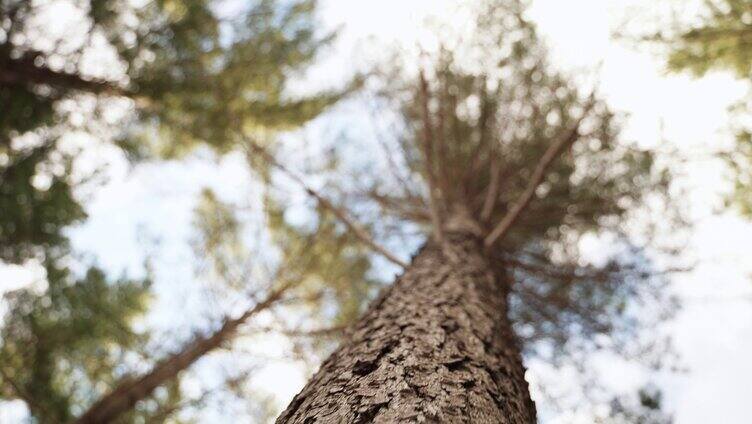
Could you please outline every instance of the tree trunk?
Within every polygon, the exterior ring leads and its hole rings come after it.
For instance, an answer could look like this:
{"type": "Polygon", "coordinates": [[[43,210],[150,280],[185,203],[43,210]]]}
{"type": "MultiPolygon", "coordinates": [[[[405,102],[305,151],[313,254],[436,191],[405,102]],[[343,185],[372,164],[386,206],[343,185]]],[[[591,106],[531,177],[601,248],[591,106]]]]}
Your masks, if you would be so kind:
{"type": "Polygon", "coordinates": [[[421,250],[405,273],[376,299],[339,348],[324,362],[319,370],[278,419],[276,423],[389,423],[404,422],[479,423],[536,423],[535,405],[530,398],[518,345],[507,317],[508,285],[501,269],[494,269],[483,253],[480,241],[468,235],[448,234],[443,249],[431,242],[421,250]]]}

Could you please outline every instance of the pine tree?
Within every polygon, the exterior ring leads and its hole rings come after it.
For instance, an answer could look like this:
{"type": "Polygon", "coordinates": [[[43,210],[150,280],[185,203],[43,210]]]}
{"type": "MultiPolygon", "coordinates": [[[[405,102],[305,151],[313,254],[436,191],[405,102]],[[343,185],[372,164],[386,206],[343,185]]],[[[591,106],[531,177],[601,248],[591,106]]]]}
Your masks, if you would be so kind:
{"type": "Polygon", "coordinates": [[[627,400],[616,398],[612,400],[609,416],[605,419],[597,421],[598,424],[627,424],[631,423],[650,424],[673,424],[673,418],[662,411],[663,403],[663,393],[653,387],[648,386],[640,389],[635,397],[627,400]]]}
{"type": "Polygon", "coordinates": [[[661,32],[648,39],[663,43],[668,47],[667,67],[672,71],[689,71],[697,76],[701,76],[712,70],[730,71],[740,78],[745,79],[752,78],[752,48],[749,41],[752,36],[752,3],[748,0],[705,0],[700,15],[694,23],[673,30],[661,32]]]}
{"type": "MultiPolygon", "coordinates": [[[[133,330],[133,321],[144,313],[147,307],[149,280],[121,280],[110,282],[100,269],[92,267],[79,279],[67,269],[66,256],[47,258],[45,265],[47,286],[41,293],[33,289],[22,289],[6,294],[4,301],[8,310],[2,329],[2,343],[0,347],[0,397],[7,399],[20,399],[25,402],[35,420],[41,423],[58,423],[71,421],[77,408],[102,394],[102,388],[117,381],[126,367],[126,360],[142,356],[148,335],[133,330]]],[[[130,419],[147,418],[182,400],[177,386],[173,386],[162,396],[154,398],[157,407],[151,411],[143,409],[132,411],[130,419]]]]}
{"type": "Polygon", "coordinates": [[[341,344],[277,420],[281,423],[340,422],[414,422],[535,423],[537,411],[530,397],[521,355],[541,342],[559,356],[565,356],[571,342],[585,348],[603,335],[615,340],[631,330],[619,328],[629,303],[653,282],[650,263],[626,234],[624,224],[633,208],[666,195],[668,175],[656,168],[651,154],[619,143],[617,118],[596,94],[582,95],[572,81],[551,69],[533,25],[525,20],[523,1],[483,1],[474,27],[466,30],[475,37],[421,56],[422,69],[401,68],[372,83],[385,99],[380,105],[397,105],[395,142],[387,145],[387,170],[356,178],[359,194],[364,192],[381,213],[369,228],[393,220],[425,230],[425,243],[408,263],[391,253],[345,210],[309,188],[305,189],[373,250],[405,268],[404,273],[372,302],[369,308],[349,330],[341,344]],[[601,266],[585,265],[577,252],[577,239],[586,234],[611,234],[625,248],[601,266]]]}
{"type": "MultiPolygon", "coordinates": [[[[7,295],[8,308],[3,326],[0,396],[4,399],[22,399],[36,421],[69,422],[116,387],[133,387],[130,362],[134,355],[150,360],[145,344],[148,332],[136,332],[130,324],[146,310],[149,285],[142,281],[110,281],[98,267],[79,277],[67,269],[75,262],[65,233],[72,225],[83,222],[87,215],[76,190],[87,181],[75,175],[75,153],[66,147],[65,137],[75,131],[83,131],[97,139],[114,142],[137,160],[144,155],[178,156],[203,143],[222,153],[235,144],[239,133],[267,135],[274,131],[293,128],[315,117],[350,89],[296,97],[288,88],[288,81],[302,73],[333,35],[318,33],[314,17],[316,1],[283,2],[260,0],[229,13],[222,4],[206,1],[152,1],[141,3],[113,0],[58,3],[70,16],[55,16],[68,22],[65,34],[49,33],[41,26],[51,11],[49,3],[20,0],[1,0],[0,5],[0,225],[0,260],[13,263],[41,262],[46,268],[47,290],[42,294],[26,289],[7,295]],[[107,123],[107,110],[126,112],[116,128],[107,123]],[[77,113],[85,116],[83,124],[75,122],[77,113]],[[91,61],[109,65],[98,69],[91,61]]],[[[184,404],[175,370],[109,417],[125,422],[171,417],[184,404]]]]}
{"type": "Polygon", "coordinates": [[[9,212],[0,219],[0,242],[3,260],[20,263],[34,255],[33,248],[59,242],[64,228],[81,221],[86,215],[71,190],[79,181],[72,180],[69,173],[74,153],[60,147],[62,137],[74,130],[89,132],[95,138],[114,141],[136,158],[154,152],[168,157],[183,154],[200,142],[223,152],[235,145],[239,133],[260,133],[296,127],[316,116],[350,89],[305,96],[290,95],[287,80],[302,72],[332,36],[317,33],[314,17],[316,2],[311,0],[281,4],[271,0],[254,2],[234,16],[225,16],[209,1],[146,2],[140,5],[118,0],[70,2],[69,32],[56,37],[40,29],[39,23],[49,11],[49,5],[21,0],[0,1],[0,153],[0,189],[2,209],[9,212]],[[99,107],[131,111],[117,129],[103,130],[93,123],[105,121],[95,106],[86,124],[72,124],[71,111],[83,109],[86,102],[96,101],[99,107]],[[91,62],[109,54],[108,71],[92,71],[91,62]]]}
{"type": "MultiPolygon", "coordinates": [[[[698,78],[712,71],[730,72],[742,81],[752,83],[752,0],[704,0],[702,8],[691,23],[675,22],[672,29],[660,31],[643,39],[661,46],[666,58],[667,68],[672,72],[689,72],[698,78]]],[[[736,190],[733,200],[745,215],[752,216],[752,129],[749,118],[752,114],[752,94],[746,96],[732,108],[734,119],[730,126],[736,135],[736,147],[734,151],[723,155],[734,171],[736,178],[736,190]]]]}

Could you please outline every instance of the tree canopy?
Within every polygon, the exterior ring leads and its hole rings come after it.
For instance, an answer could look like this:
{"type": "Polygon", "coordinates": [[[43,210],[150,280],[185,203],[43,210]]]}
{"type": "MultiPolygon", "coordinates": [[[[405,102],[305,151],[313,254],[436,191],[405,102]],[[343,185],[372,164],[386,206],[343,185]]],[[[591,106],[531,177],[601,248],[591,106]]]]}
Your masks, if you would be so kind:
{"type": "MultiPolygon", "coordinates": [[[[349,190],[352,194],[363,193],[380,212],[370,225],[378,228],[385,216],[409,227],[417,225],[427,237],[436,227],[434,213],[445,226],[458,214],[468,214],[484,234],[492,234],[529,191],[537,169],[553,147],[564,146],[534,189],[530,203],[504,236],[487,244],[516,275],[512,317],[531,350],[537,341],[553,342],[555,355],[560,358],[570,342],[581,348],[607,334],[609,340],[617,341],[631,303],[648,292],[659,293],[662,284],[644,250],[647,246],[630,235],[630,221],[637,218],[639,208],[650,202],[662,209],[666,225],[680,224],[681,218],[669,200],[670,172],[656,163],[654,153],[637,148],[619,135],[620,119],[596,93],[583,93],[573,78],[556,70],[547,60],[547,52],[533,25],[524,18],[525,3],[514,1],[480,2],[473,28],[475,36],[440,48],[435,54],[423,53],[423,70],[416,71],[407,65],[386,71],[373,82],[382,108],[392,106],[393,129],[388,150],[393,159],[383,158],[382,168],[362,171],[358,186],[349,190]],[[614,249],[602,264],[584,263],[577,243],[583,238],[594,235],[612,237],[614,249]]],[[[639,224],[649,229],[649,220],[639,224]]],[[[353,203],[351,209],[363,209],[353,203]]]]}
{"type": "MultiPolygon", "coordinates": [[[[326,166],[306,175],[293,165],[294,157],[268,135],[301,126],[343,97],[353,86],[316,94],[296,93],[291,86],[333,36],[318,32],[313,15],[317,2],[254,1],[235,15],[221,2],[171,0],[140,3],[112,0],[71,2],[77,33],[49,37],[37,25],[46,7],[33,2],[1,0],[3,18],[0,23],[0,100],[10,106],[0,119],[0,208],[13,212],[0,216],[0,259],[15,264],[37,259],[46,269],[47,288],[42,294],[26,289],[5,296],[8,307],[0,347],[1,397],[24,400],[39,422],[61,422],[85,415],[89,406],[111,405],[112,396],[154,376],[132,364],[145,357],[157,371],[181,364],[143,393],[147,400],[119,418],[125,422],[163,418],[185,402],[176,375],[203,355],[226,346],[252,315],[279,300],[286,313],[266,320],[293,335],[338,334],[361,313],[380,287],[379,256],[401,267],[413,247],[458,226],[482,236],[489,255],[512,279],[510,316],[528,359],[541,359],[555,365],[578,363],[591,352],[604,350],[632,358],[639,356],[638,333],[648,321],[666,317],[673,309],[662,272],[653,261],[651,212],[666,228],[681,222],[670,200],[670,172],[659,165],[654,153],[640,149],[620,135],[621,118],[592,87],[552,66],[534,25],[525,16],[527,2],[515,0],[472,1],[473,20],[461,38],[444,40],[437,50],[403,57],[374,71],[365,82],[364,95],[378,105],[376,115],[391,128],[382,140],[355,140],[346,133],[337,141],[355,147],[370,160],[364,166],[342,149],[326,152],[326,166]],[[261,199],[272,266],[260,279],[257,259],[243,237],[244,225],[235,207],[210,190],[202,191],[194,211],[196,264],[200,280],[215,282],[223,297],[245,306],[239,315],[222,310],[206,331],[199,331],[183,347],[154,361],[145,345],[151,335],[136,324],[149,308],[150,286],[148,279],[112,279],[96,266],[76,274],[65,231],[87,218],[76,188],[88,181],[76,175],[75,153],[65,147],[65,134],[82,129],[97,138],[112,141],[133,157],[179,158],[202,144],[221,154],[241,152],[248,159],[248,170],[270,190],[261,199]],[[293,185],[313,201],[306,224],[293,223],[287,213],[294,201],[283,193],[293,185]],[[610,246],[602,261],[583,259],[581,241],[592,237],[610,246]],[[91,63],[104,54],[113,66],[102,70],[91,63]],[[652,302],[659,313],[648,316],[641,305],[652,302]],[[78,108],[89,108],[84,125],[76,115],[78,108]],[[121,113],[114,126],[106,111],[121,113]]],[[[330,338],[306,346],[316,353],[331,348],[330,338]]]]}
{"type": "MultiPolygon", "coordinates": [[[[86,208],[80,190],[98,185],[98,173],[84,174],[78,154],[99,143],[113,143],[132,159],[181,156],[201,143],[223,153],[233,146],[240,134],[264,135],[293,128],[315,117],[349,90],[349,86],[315,94],[295,92],[288,82],[305,77],[305,70],[334,35],[319,32],[315,23],[316,1],[283,2],[260,0],[234,8],[229,2],[189,1],[67,1],[55,3],[3,0],[0,4],[0,184],[0,259],[5,262],[43,268],[43,291],[24,288],[6,294],[0,351],[0,398],[22,399],[38,422],[68,422],[112,388],[139,371],[139,360],[152,361],[149,330],[138,324],[148,310],[151,291],[148,279],[110,278],[99,267],[86,265],[70,248],[68,234],[72,226],[86,221],[86,208]],[[53,19],[62,23],[62,30],[47,29],[53,19]]],[[[182,397],[178,380],[171,380],[120,420],[124,422],[161,421],[190,402],[182,397]]]]}
{"type": "Polygon", "coordinates": [[[239,134],[267,134],[270,130],[291,128],[310,120],[342,95],[343,91],[297,95],[288,88],[288,79],[302,73],[318,50],[331,39],[331,34],[319,34],[313,25],[314,0],[281,4],[268,0],[253,2],[232,15],[220,4],[198,1],[147,2],[141,5],[120,1],[65,2],[58,6],[66,30],[59,34],[40,30],[40,20],[48,19],[51,6],[35,2],[3,0],[0,38],[0,96],[3,100],[3,113],[0,122],[0,146],[4,211],[2,230],[3,249],[15,250],[3,254],[3,259],[18,262],[31,254],[29,247],[60,239],[63,228],[84,218],[84,212],[71,189],[78,183],[69,173],[74,152],[61,146],[65,133],[77,130],[92,132],[95,138],[111,138],[132,154],[177,155],[202,142],[224,152],[235,143],[239,134]],[[118,122],[120,129],[103,132],[94,125],[112,120],[103,110],[125,110],[125,117],[118,122]],[[84,123],[74,110],[93,101],[95,105],[84,123]],[[100,60],[109,65],[103,68],[91,63],[100,60]]]}
{"type": "MultiPolygon", "coordinates": [[[[0,396],[7,399],[21,399],[26,403],[32,415],[41,423],[69,422],[81,407],[102,394],[103,389],[123,377],[128,362],[137,361],[145,354],[144,344],[148,335],[133,329],[134,320],[142,315],[148,306],[148,280],[126,280],[109,281],[101,269],[91,268],[80,278],[73,277],[62,258],[47,258],[45,265],[47,286],[41,294],[28,289],[12,292],[4,299],[10,306],[2,331],[0,396]]],[[[154,400],[154,405],[148,405],[152,410],[133,411],[132,417],[147,416],[171,405],[181,398],[176,386],[171,385],[169,391],[154,400]]]]}

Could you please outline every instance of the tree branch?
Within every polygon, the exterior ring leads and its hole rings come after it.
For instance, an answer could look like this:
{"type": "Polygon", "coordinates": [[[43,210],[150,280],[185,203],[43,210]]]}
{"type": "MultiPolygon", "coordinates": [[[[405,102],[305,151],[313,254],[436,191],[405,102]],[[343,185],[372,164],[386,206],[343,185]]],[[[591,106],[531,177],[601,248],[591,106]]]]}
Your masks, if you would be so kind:
{"type": "Polygon", "coordinates": [[[365,198],[376,202],[384,209],[388,212],[392,212],[402,218],[416,222],[431,222],[431,215],[426,206],[422,198],[406,197],[399,197],[381,194],[374,190],[364,193],[365,198]]]}
{"type": "Polygon", "coordinates": [[[486,222],[490,218],[499,196],[500,170],[499,162],[498,158],[492,150],[491,154],[490,177],[490,181],[480,216],[482,222],[486,222]]]}
{"type": "Polygon", "coordinates": [[[329,327],[308,330],[292,329],[287,329],[272,327],[261,327],[255,330],[264,333],[278,333],[290,337],[309,337],[313,338],[318,337],[332,337],[344,334],[348,327],[344,325],[339,326],[329,327]]]}
{"type": "Polygon", "coordinates": [[[320,205],[334,214],[359,240],[384,257],[393,263],[403,268],[407,268],[408,264],[398,258],[393,254],[375,242],[370,234],[358,223],[348,216],[348,215],[343,209],[336,206],[327,199],[307,185],[303,179],[288,169],[276,160],[277,159],[260,146],[251,140],[246,139],[246,146],[253,152],[260,155],[270,164],[282,172],[297,183],[312,197],[317,200],[320,205]]]}
{"type": "MultiPolygon", "coordinates": [[[[374,129],[374,134],[377,142],[384,153],[390,171],[400,185],[407,196],[412,196],[415,194],[411,187],[409,171],[407,176],[403,175],[391,149],[390,149],[387,141],[379,129],[376,125],[377,117],[373,109],[369,109],[374,129]]],[[[407,162],[403,156],[403,160],[407,162]]]]}
{"type": "Polygon", "coordinates": [[[77,90],[97,94],[105,94],[132,97],[133,93],[126,91],[110,81],[98,79],[87,79],[78,74],[56,71],[44,66],[36,65],[34,58],[41,57],[41,53],[30,52],[18,59],[7,57],[0,58],[0,62],[3,66],[0,70],[0,85],[48,85],[52,87],[68,90],[77,90]]]}
{"type": "Polygon", "coordinates": [[[91,424],[111,422],[131,409],[139,401],[149,396],[158,387],[173,379],[182,371],[186,369],[207,353],[217,348],[234,334],[238,327],[244,323],[252,316],[272,306],[294,284],[290,282],[268,294],[265,299],[244,312],[240,317],[233,319],[226,319],[221,327],[208,337],[198,337],[177,353],[170,356],[157,363],[150,372],[135,380],[124,380],[109,393],[96,402],[76,420],[74,424],[91,424]]]}
{"type": "Polygon", "coordinates": [[[484,241],[484,244],[487,248],[492,246],[504,237],[519,218],[521,214],[529,205],[534,197],[536,190],[545,179],[548,169],[565,148],[571,145],[579,138],[579,128],[582,121],[587,115],[593,104],[592,95],[591,99],[582,115],[575,123],[571,129],[563,134],[550,145],[536,166],[529,182],[525,190],[503,218],[487,236],[484,241]]]}

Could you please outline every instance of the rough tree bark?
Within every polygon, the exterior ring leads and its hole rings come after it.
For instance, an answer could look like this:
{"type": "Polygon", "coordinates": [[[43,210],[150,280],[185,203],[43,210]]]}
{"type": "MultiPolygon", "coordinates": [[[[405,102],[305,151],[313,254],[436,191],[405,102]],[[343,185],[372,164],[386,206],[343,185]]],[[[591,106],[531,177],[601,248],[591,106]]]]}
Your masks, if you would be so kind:
{"type": "Polygon", "coordinates": [[[450,233],[445,236],[444,249],[431,242],[423,248],[403,275],[377,298],[349,334],[341,346],[324,362],[319,370],[278,419],[276,423],[372,423],[423,422],[459,423],[536,423],[535,407],[530,397],[518,346],[506,314],[508,285],[501,269],[493,266],[483,253],[481,240],[468,235],[450,233]]]}

